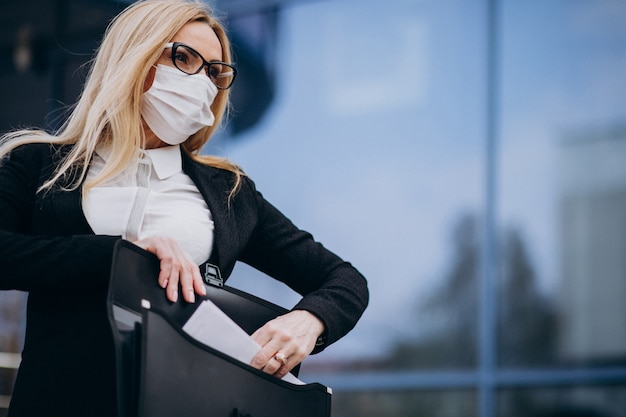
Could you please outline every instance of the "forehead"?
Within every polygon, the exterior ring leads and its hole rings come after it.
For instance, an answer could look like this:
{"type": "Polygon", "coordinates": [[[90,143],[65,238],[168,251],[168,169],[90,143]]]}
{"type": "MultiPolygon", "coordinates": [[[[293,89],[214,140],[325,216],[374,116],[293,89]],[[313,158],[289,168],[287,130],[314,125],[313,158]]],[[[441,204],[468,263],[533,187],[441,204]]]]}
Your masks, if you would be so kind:
{"type": "Polygon", "coordinates": [[[171,42],[180,42],[190,46],[201,54],[206,61],[217,60],[222,60],[222,50],[220,42],[213,29],[205,22],[189,22],[182,27],[174,36],[171,40],[171,42]]]}

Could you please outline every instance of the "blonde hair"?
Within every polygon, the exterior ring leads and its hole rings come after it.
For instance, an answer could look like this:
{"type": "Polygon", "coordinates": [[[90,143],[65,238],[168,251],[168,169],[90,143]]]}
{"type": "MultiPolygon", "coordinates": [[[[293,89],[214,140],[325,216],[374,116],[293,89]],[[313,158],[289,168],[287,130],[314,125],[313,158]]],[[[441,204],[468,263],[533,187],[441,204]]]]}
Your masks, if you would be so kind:
{"type": "MultiPolygon", "coordinates": [[[[103,171],[96,177],[85,183],[84,192],[112,178],[139,156],[145,139],[141,116],[141,107],[144,83],[153,64],[160,56],[166,43],[187,23],[197,21],[206,22],[215,32],[222,46],[222,61],[232,63],[230,44],[224,28],[206,4],[196,0],[144,0],[131,5],[112,20],[106,31],[91,67],[82,93],[68,118],[55,135],[41,130],[20,130],[5,135],[0,142],[0,158],[19,146],[29,143],[72,144],[72,150],[63,159],[53,176],[41,186],[42,190],[48,189],[63,178],[74,178],[71,184],[65,186],[68,190],[77,188],[85,178],[89,163],[98,144],[105,143],[111,147],[111,157],[103,171]]],[[[211,107],[215,117],[215,123],[190,136],[182,146],[185,152],[199,162],[230,171],[234,174],[235,179],[230,196],[234,195],[241,183],[243,174],[239,167],[222,158],[199,155],[200,151],[220,124],[229,106],[229,90],[220,90],[211,107]]]]}

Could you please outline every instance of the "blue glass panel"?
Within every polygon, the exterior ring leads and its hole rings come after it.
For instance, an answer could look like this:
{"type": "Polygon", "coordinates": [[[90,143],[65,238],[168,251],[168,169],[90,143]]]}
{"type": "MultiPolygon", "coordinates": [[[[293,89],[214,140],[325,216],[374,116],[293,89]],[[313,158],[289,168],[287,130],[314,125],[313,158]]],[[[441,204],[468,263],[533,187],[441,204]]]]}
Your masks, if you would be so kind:
{"type": "MultiPolygon", "coordinates": [[[[306,229],[331,249],[353,263],[369,280],[372,302],[361,322],[352,333],[315,359],[324,368],[412,369],[440,367],[473,367],[476,362],[477,295],[484,171],[485,73],[485,7],[462,1],[396,1],[384,3],[369,0],[345,1],[295,3],[281,14],[275,53],[276,93],[273,106],[257,128],[221,145],[223,153],[244,167],[262,192],[298,225],[306,229]]],[[[231,282],[288,306],[297,299],[242,266],[237,269],[231,282]]]]}
{"type": "Polygon", "coordinates": [[[499,362],[505,366],[533,366],[558,363],[613,364],[626,362],[626,216],[626,74],[626,4],[618,1],[567,1],[533,2],[503,1],[501,28],[501,128],[499,217],[501,230],[500,325],[499,362]]]}

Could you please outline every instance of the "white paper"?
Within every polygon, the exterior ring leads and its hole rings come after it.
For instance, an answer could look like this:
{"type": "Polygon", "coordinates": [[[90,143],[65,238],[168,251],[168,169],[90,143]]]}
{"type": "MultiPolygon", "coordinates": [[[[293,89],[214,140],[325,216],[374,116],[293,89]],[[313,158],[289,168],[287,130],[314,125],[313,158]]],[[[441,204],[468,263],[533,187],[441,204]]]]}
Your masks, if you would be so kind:
{"type": "MultiPolygon", "coordinates": [[[[183,327],[183,330],[191,336],[202,343],[228,355],[246,364],[250,364],[253,358],[262,347],[252,339],[252,338],[210,300],[204,300],[183,327]]],[[[304,383],[289,372],[282,379],[288,382],[300,385],[304,383]]]]}

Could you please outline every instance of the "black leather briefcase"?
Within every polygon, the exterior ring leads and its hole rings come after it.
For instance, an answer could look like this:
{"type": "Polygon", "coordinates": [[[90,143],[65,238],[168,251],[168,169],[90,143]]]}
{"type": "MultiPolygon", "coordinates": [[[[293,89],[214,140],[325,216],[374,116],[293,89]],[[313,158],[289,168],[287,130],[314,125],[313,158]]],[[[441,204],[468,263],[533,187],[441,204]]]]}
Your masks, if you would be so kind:
{"type": "Polygon", "coordinates": [[[210,299],[243,329],[250,334],[269,320],[288,311],[283,308],[228,286],[207,286],[207,297],[197,297],[196,303],[170,303],[157,282],[159,263],[155,256],[126,241],[119,241],[114,252],[108,301],[110,321],[116,348],[118,412],[120,417],[202,416],[237,417],[330,417],[331,399],[330,389],[318,383],[295,385],[264,373],[195,340],[182,331],[182,327],[203,300],[210,299]]]}

